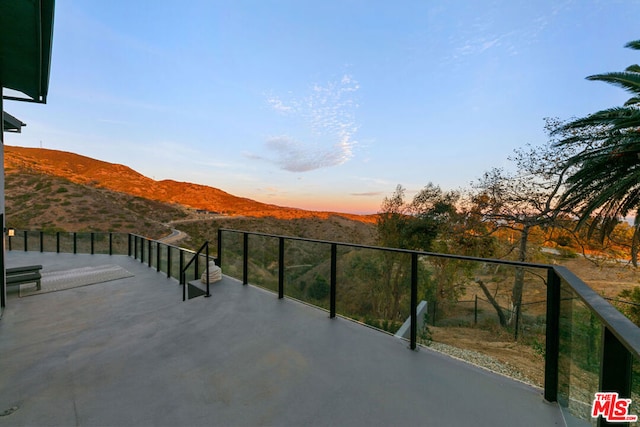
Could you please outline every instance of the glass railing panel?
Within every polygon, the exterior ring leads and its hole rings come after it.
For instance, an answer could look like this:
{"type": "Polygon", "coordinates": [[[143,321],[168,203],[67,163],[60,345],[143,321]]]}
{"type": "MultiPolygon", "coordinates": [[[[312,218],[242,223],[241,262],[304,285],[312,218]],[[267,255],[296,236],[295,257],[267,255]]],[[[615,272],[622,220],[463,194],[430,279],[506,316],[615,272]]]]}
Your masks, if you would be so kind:
{"type": "Polygon", "coordinates": [[[129,255],[129,235],[124,233],[112,233],[112,250],[114,255],[129,255]]]}
{"type": "Polygon", "coordinates": [[[147,264],[150,267],[158,269],[157,262],[157,243],[155,242],[151,242],[151,244],[147,243],[147,247],[149,254],[148,252],[147,264]]]}
{"type": "Polygon", "coordinates": [[[427,301],[426,325],[418,335],[419,342],[441,351],[456,354],[455,348],[464,350],[467,360],[491,370],[540,387],[544,385],[544,360],[546,324],[546,270],[430,256],[420,257],[419,270],[419,301],[427,301]],[[520,310],[516,309],[520,300],[520,310]]]}
{"type": "Polygon", "coordinates": [[[60,252],[63,253],[73,253],[74,246],[73,239],[73,233],[67,232],[61,232],[59,233],[60,245],[60,252]]]}
{"type": "Polygon", "coordinates": [[[145,246],[145,240],[141,237],[138,236],[136,239],[136,248],[135,246],[136,254],[136,259],[142,262],[144,257],[144,253],[146,252],[145,246]]]}
{"type": "Polygon", "coordinates": [[[130,254],[134,259],[138,259],[139,248],[138,247],[138,242],[139,238],[135,235],[131,235],[131,252],[130,254]]]}
{"type": "MultiPolygon", "coordinates": [[[[45,252],[78,253],[88,254],[92,252],[92,233],[88,232],[50,232],[30,231],[16,230],[15,235],[11,237],[7,237],[7,249],[12,250],[25,250],[25,242],[28,251],[40,251],[41,249],[45,252]]],[[[111,252],[115,255],[128,255],[128,234],[120,233],[113,233],[110,240],[109,233],[93,232],[93,254],[109,254],[111,245],[111,252]]]]}
{"type": "Polygon", "coordinates": [[[46,252],[56,252],[56,234],[54,233],[43,233],[43,251],[46,252]]]}
{"type": "Polygon", "coordinates": [[[166,274],[167,270],[167,268],[168,246],[164,244],[160,243],[159,242],[157,246],[157,250],[159,253],[159,259],[160,263],[157,267],[158,271],[160,271],[166,274]]]}
{"type": "Polygon", "coordinates": [[[222,248],[221,269],[222,267],[222,273],[242,281],[243,239],[243,234],[237,232],[223,231],[221,232],[222,248]]]}
{"type": "Polygon", "coordinates": [[[36,231],[26,231],[26,236],[25,238],[28,251],[39,251],[40,245],[40,233],[36,231]]]}
{"type": "Polygon", "coordinates": [[[91,237],[90,233],[76,233],[76,242],[77,246],[76,247],[77,253],[82,254],[87,254],[91,253],[91,237]]]}
{"type": "Polygon", "coordinates": [[[393,334],[397,333],[410,314],[410,296],[411,256],[407,254],[368,248],[353,248],[339,245],[337,256],[337,280],[336,313],[348,317],[393,334]]]}
{"type": "Polygon", "coordinates": [[[179,281],[180,279],[180,257],[181,251],[178,247],[168,246],[168,251],[170,251],[171,267],[171,274],[170,276],[179,281]]]}
{"type": "Polygon", "coordinates": [[[6,246],[8,250],[17,251],[24,251],[24,240],[22,231],[15,230],[14,236],[7,236],[6,241],[6,246]]]}
{"type": "Polygon", "coordinates": [[[559,361],[558,400],[561,408],[569,417],[593,421],[591,417],[591,406],[599,385],[600,354],[601,348],[602,323],[582,301],[566,282],[562,279],[561,284],[560,318],[559,337],[560,341],[559,352],[559,361]]]}
{"type": "Polygon", "coordinates": [[[139,260],[140,258],[140,242],[141,240],[139,236],[137,236],[133,235],[131,245],[132,245],[131,250],[132,255],[134,259],[139,260]]]}
{"type": "Polygon", "coordinates": [[[145,238],[144,238],[140,240],[140,246],[141,254],[140,261],[146,265],[148,265],[149,261],[149,251],[150,253],[149,245],[149,241],[145,238]]]}
{"type": "Polygon", "coordinates": [[[96,232],[93,236],[94,246],[94,254],[109,254],[109,233],[96,232]]]}
{"type": "MultiPolygon", "coordinates": [[[[275,237],[258,235],[248,235],[248,251],[249,255],[248,264],[248,283],[259,286],[274,292],[278,293],[279,277],[279,238],[275,237]]],[[[242,259],[238,278],[242,280],[242,259]]]]}
{"type": "Polygon", "coordinates": [[[285,244],[284,283],[284,292],[285,296],[297,299],[316,306],[329,310],[331,270],[331,245],[326,243],[311,242],[305,241],[286,239],[285,244]]]}

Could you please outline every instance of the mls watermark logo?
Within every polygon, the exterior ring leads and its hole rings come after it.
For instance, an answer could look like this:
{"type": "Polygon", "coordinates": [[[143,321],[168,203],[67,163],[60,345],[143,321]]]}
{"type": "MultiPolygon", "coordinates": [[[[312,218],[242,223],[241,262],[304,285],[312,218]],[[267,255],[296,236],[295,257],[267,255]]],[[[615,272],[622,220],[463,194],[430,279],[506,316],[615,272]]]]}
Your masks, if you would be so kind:
{"type": "Polygon", "coordinates": [[[631,399],[619,398],[619,397],[617,392],[597,392],[592,406],[592,417],[596,418],[601,415],[607,422],[635,422],[639,419],[637,415],[631,415],[628,413],[631,402],[631,399]]]}

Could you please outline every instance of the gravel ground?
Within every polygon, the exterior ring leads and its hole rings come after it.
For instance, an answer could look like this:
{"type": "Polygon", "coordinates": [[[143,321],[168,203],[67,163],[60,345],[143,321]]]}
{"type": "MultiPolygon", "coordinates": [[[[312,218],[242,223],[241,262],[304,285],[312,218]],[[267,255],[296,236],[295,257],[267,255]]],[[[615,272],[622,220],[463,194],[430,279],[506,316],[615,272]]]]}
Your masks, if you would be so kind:
{"type": "Polygon", "coordinates": [[[501,362],[490,356],[474,351],[462,349],[441,343],[431,342],[427,348],[450,356],[490,371],[499,374],[509,377],[531,385],[534,384],[516,368],[505,363],[501,362]]]}

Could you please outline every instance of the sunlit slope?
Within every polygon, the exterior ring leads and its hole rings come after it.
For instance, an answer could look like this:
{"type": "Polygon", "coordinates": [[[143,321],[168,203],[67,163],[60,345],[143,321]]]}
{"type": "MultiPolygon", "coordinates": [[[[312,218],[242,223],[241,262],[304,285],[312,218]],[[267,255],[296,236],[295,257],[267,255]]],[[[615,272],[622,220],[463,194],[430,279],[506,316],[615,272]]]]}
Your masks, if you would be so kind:
{"type": "Polygon", "coordinates": [[[270,217],[282,219],[305,218],[315,218],[324,219],[334,215],[369,223],[375,222],[375,216],[367,216],[330,212],[318,212],[266,204],[253,200],[232,195],[219,189],[202,185],[171,180],[156,181],[143,175],[124,165],[114,164],[67,152],[47,149],[5,146],[5,164],[6,174],[25,172],[44,174],[63,178],[78,184],[111,190],[166,203],[174,203],[188,207],[237,216],[270,217]]]}

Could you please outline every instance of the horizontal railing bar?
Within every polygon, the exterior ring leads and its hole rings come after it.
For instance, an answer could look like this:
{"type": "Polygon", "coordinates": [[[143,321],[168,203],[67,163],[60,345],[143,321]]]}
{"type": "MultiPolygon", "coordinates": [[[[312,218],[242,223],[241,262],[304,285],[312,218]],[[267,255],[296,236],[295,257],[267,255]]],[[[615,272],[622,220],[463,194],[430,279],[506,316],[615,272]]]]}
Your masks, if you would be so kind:
{"type": "MultiPolygon", "coordinates": [[[[184,251],[184,252],[192,254],[192,255],[197,253],[195,251],[177,246],[171,244],[165,243],[160,241],[159,243],[168,247],[174,248],[178,250],[184,251]]],[[[156,241],[156,240],[146,237],[132,233],[128,233],[135,237],[137,237],[141,238],[145,240],[149,240],[156,241]]]]}
{"type": "Polygon", "coordinates": [[[291,240],[307,242],[311,243],[332,244],[353,248],[379,250],[390,252],[409,254],[417,254],[420,256],[427,256],[465,261],[470,261],[495,264],[507,265],[511,266],[547,269],[553,267],[548,264],[535,263],[506,260],[493,259],[460,255],[448,254],[397,248],[393,248],[359,244],[342,242],[338,242],[323,240],[271,234],[264,233],[226,229],[219,229],[224,232],[243,233],[265,237],[280,238],[291,240]]]}

